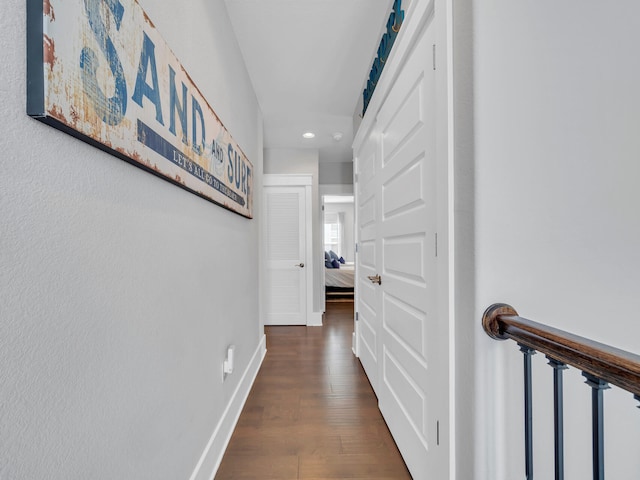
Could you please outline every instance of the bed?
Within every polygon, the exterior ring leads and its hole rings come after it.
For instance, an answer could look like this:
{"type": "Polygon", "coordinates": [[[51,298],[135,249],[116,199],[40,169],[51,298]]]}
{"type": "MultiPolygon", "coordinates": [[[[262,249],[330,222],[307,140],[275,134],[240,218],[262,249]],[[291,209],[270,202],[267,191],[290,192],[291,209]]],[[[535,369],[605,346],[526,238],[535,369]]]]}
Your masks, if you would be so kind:
{"type": "Polygon", "coordinates": [[[353,263],[340,264],[340,268],[325,268],[325,277],[326,295],[327,299],[332,298],[353,298],[354,288],[354,279],[355,267],[353,263]]]}

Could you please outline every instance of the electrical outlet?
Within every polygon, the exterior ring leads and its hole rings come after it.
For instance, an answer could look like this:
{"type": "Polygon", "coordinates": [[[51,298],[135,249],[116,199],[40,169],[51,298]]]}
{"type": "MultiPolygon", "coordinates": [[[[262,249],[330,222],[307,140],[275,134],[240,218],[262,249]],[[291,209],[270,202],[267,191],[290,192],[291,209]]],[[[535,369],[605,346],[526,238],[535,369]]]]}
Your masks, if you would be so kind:
{"type": "Polygon", "coordinates": [[[223,363],[223,378],[226,378],[226,376],[233,373],[234,365],[234,359],[235,345],[230,345],[227,350],[226,358],[223,363]]]}

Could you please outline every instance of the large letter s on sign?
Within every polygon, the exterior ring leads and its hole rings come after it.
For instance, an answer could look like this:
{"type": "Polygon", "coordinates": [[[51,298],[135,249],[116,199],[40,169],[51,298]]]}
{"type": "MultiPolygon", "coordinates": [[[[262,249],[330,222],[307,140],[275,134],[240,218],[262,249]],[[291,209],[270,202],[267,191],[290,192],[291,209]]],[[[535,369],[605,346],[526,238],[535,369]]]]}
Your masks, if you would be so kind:
{"type": "Polygon", "coordinates": [[[115,81],[115,94],[108,99],[99,86],[96,73],[99,63],[96,53],[88,47],[84,47],[81,52],[80,63],[84,91],[102,120],[109,125],[116,125],[120,123],[125,115],[127,104],[127,88],[123,68],[112,41],[108,34],[105,23],[101,17],[100,8],[103,3],[108,7],[114,18],[116,27],[119,31],[124,13],[124,8],[119,0],[83,0],[90,26],[99,45],[108,62],[115,81]]]}

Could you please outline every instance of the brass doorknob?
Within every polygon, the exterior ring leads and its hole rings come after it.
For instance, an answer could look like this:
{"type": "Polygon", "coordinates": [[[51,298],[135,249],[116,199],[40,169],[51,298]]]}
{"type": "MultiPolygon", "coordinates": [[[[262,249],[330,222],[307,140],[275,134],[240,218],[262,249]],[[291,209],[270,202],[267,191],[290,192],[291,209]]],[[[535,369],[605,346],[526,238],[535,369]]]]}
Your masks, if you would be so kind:
{"type": "Polygon", "coordinates": [[[381,285],[381,279],[380,275],[376,274],[375,276],[367,276],[367,277],[372,283],[376,283],[379,285],[381,285]]]}

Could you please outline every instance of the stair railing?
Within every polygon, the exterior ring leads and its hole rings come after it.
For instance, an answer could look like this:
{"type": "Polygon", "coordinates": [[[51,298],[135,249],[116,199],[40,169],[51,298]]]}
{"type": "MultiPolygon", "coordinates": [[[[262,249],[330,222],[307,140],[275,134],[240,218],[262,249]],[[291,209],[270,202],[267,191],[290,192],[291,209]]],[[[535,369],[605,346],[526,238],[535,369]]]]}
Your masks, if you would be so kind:
{"type": "Polygon", "coordinates": [[[640,401],[640,356],[551,327],[520,317],[514,308],[506,304],[493,304],[485,311],[482,321],[485,332],[491,337],[497,340],[511,339],[517,342],[524,357],[524,420],[525,442],[525,472],[527,480],[533,480],[532,384],[531,365],[531,356],[537,352],[545,353],[549,365],[553,368],[554,388],[554,436],[555,480],[564,480],[563,411],[563,370],[571,366],[581,370],[592,393],[592,459],[594,480],[604,480],[604,439],[603,392],[612,384],[633,394],[636,400],[640,401]]]}

